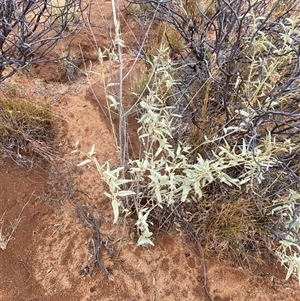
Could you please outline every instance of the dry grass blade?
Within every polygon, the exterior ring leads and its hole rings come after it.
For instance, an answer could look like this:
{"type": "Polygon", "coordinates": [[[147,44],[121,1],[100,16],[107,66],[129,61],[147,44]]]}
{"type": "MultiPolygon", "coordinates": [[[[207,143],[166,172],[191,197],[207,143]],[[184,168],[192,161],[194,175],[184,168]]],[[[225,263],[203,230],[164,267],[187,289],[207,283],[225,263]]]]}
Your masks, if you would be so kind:
{"type": "Polygon", "coordinates": [[[23,92],[14,86],[6,86],[5,89],[2,93],[2,98],[0,104],[0,149],[3,155],[12,159],[19,164],[25,165],[31,162],[34,155],[49,159],[51,151],[51,141],[53,141],[54,135],[52,128],[52,115],[50,111],[49,101],[46,98],[42,99],[38,99],[24,88],[23,92]]]}
{"type": "Polygon", "coordinates": [[[12,224],[11,222],[11,229],[5,234],[3,229],[4,223],[5,212],[3,213],[1,218],[0,221],[1,228],[0,229],[0,249],[5,250],[6,250],[8,244],[12,239],[12,237],[19,225],[22,219],[21,216],[28,203],[29,203],[32,198],[34,194],[34,190],[32,193],[32,194],[25,204],[23,206],[18,216],[12,224]]]}

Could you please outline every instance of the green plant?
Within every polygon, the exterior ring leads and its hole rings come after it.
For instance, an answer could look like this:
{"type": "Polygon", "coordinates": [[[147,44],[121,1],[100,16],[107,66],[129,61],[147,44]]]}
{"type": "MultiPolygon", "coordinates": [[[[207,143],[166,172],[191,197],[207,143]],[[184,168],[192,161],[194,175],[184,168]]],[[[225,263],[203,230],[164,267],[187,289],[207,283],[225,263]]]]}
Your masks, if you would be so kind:
{"type": "Polygon", "coordinates": [[[283,265],[288,269],[286,277],[287,281],[293,273],[295,273],[300,283],[300,245],[299,241],[300,233],[300,221],[299,206],[300,194],[296,191],[290,190],[288,196],[284,197],[279,197],[278,199],[274,200],[271,209],[268,214],[276,218],[276,226],[269,227],[269,229],[274,236],[279,239],[280,244],[276,251],[276,255],[279,259],[282,265],[283,265]]]}
{"type": "MultiPolygon", "coordinates": [[[[197,1],[188,6],[178,2],[150,1],[156,13],[150,17],[173,27],[171,31],[177,30],[186,46],[178,49],[181,59],[174,62],[164,39],[150,56],[145,52],[143,58],[148,69],[146,78],[141,79],[141,85],[135,83],[135,104],[125,112],[122,96],[122,50],[125,46],[115,17],[116,41],[110,51],[99,53],[102,64],[104,54],[109,60],[109,64],[118,62],[119,74],[118,81],[103,80],[109,107],[119,115],[119,132],[116,139],[120,153],[120,167],[113,169],[99,164],[92,149],[80,165],[94,162],[101,176],[109,188],[107,195],[112,199],[115,223],[121,213],[135,216],[139,245],[153,244],[151,228],[154,221],[162,219],[156,216],[166,211],[183,219],[193,231],[192,237],[202,241],[213,240],[239,247],[253,231],[263,234],[273,219],[267,213],[274,198],[284,198],[291,194],[289,189],[297,191],[299,183],[299,107],[295,102],[299,95],[299,52],[296,46],[300,36],[298,10],[289,0],[288,11],[283,11],[279,1],[269,6],[260,1],[248,2],[241,0],[230,4],[220,0],[202,9],[197,1]],[[127,117],[136,111],[139,125],[140,158],[129,158],[127,150],[128,144],[127,117]],[[106,87],[118,86],[119,90],[113,96],[106,87]],[[204,213],[197,222],[193,217],[198,210],[204,213]],[[181,208],[188,208],[189,212],[179,212],[180,204],[189,204],[181,208]],[[250,201],[249,207],[242,200],[250,201]],[[249,233],[242,235],[247,229],[249,233]]],[[[286,251],[297,253],[297,240],[294,236],[292,246],[278,248],[277,255],[284,265],[289,265],[288,278],[295,270],[298,274],[297,259],[286,251]]],[[[290,207],[290,217],[298,216],[297,205],[290,207]]],[[[278,240],[283,241],[279,231],[271,229],[278,240]]],[[[281,219],[282,225],[291,224],[291,219],[281,219]]]]}
{"type": "MultiPolygon", "coordinates": [[[[149,227],[147,218],[151,212],[158,206],[162,208],[166,206],[171,206],[178,202],[184,202],[192,192],[201,201],[203,188],[216,181],[239,188],[247,183],[251,187],[256,183],[261,183],[264,173],[277,163],[274,155],[277,151],[288,152],[289,146],[282,145],[281,147],[269,138],[265,140],[265,145],[248,151],[245,140],[240,148],[236,145],[230,146],[223,137],[225,144],[212,151],[213,159],[205,159],[199,154],[195,163],[189,163],[190,158],[189,153],[191,147],[172,144],[175,121],[181,117],[171,112],[175,108],[167,105],[170,91],[175,83],[171,75],[171,61],[168,57],[168,49],[161,49],[158,56],[153,59],[151,84],[148,88],[149,94],[137,101],[141,116],[138,120],[140,127],[138,131],[140,140],[144,150],[141,158],[134,160],[129,159],[127,172],[129,179],[120,178],[120,168],[110,171],[109,167],[105,175],[101,170],[102,177],[110,188],[109,192],[114,204],[115,222],[120,212],[116,208],[121,206],[121,202],[114,195],[119,197],[123,194],[136,195],[133,199],[138,218],[136,225],[140,234],[138,244],[144,244],[151,243],[149,227]],[[243,167],[242,171],[234,177],[228,174],[229,169],[243,167]],[[120,184],[130,184],[130,192],[121,190],[120,184]]],[[[80,165],[95,161],[92,157],[93,151],[88,154],[88,159],[83,161],[80,165]]],[[[98,172],[101,167],[97,166],[98,172]]]]}

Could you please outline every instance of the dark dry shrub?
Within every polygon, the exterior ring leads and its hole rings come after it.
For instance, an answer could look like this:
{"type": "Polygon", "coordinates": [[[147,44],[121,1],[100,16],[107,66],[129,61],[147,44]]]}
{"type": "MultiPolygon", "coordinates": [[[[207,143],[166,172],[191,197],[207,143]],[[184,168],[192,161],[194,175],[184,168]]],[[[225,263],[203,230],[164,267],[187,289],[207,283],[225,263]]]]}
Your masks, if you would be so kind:
{"type": "Polygon", "coordinates": [[[82,9],[81,4],[81,0],[56,0],[46,1],[42,0],[30,1],[7,0],[5,1],[0,1],[0,49],[1,53],[0,64],[0,83],[14,74],[19,70],[23,69],[30,65],[51,60],[47,56],[60,40],[69,36],[76,31],[80,23],[82,9]]]}

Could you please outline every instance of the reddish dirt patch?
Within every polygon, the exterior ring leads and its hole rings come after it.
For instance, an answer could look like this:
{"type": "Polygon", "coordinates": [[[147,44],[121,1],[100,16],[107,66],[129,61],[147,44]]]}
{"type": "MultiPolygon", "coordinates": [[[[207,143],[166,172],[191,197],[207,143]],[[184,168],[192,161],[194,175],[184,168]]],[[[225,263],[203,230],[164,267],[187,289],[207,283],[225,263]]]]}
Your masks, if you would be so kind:
{"type": "MultiPolygon", "coordinates": [[[[155,241],[155,247],[148,248],[138,247],[121,228],[115,235],[111,230],[111,215],[109,208],[104,215],[108,221],[100,225],[101,232],[111,238],[116,237],[115,241],[110,240],[109,244],[116,251],[111,254],[103,247],[100,252],[103,265],[110,272],[110,279],[106,278],[99,268],[94,267],[90,245],[92,237],[90,230],[79,220],[71,203],[66,201],[59,206],[45,202],[41,197],[47,174],[40,168],[35,168],[28,174],[22,169],[9,162],[2,162],[0,176],[2,194],[1,199],[1,214],[5,211],[3,232],[7,233],[24,205],[29,201],[22,213],[20,223],[6,249],[0,251],[0,284],[0,300],[12,301],[17,300],[98,300],[113,301],[134,300],[209,300],[204,289],[204,277],[203,270],[196,246],[186,246],[180,239],[169,236],[158,236],[155,241]]],[[[295,281],[283,282],[283,273],[275,266],[271,267],[267,260],[263,266],[252,264],[252,271],[233,267],[228,264],[219,262],[211,257],[206,258],[207,275],[207,288],[215,301],[244,300],[296,300],[300,289],[295,281]]],[[[101,195],[97,203],[91,199],[89,204],[99,208],[104,199],[101,195]]]]}
{"type": "Polygon", "coordinates": [[[8,160],[1,162],[0,176],[1,208],[0,213],[2,217],[2,235],[7,238],[11,232],[13,227],[20,214],[20,221],[5,250],[0,250],[0,281],[1,285],[0,292],[0,300],[29,300],[28,296],[33,296],[38,292],[42,291],[41,285],[36,282],[31,272],[34,253],[37,247],[36,239],[39,235],[40,229],[45,226],[40,223],[41,217],[53,213],[53,207],[43,202],[41,196],[46,183],[47,175],[45,171],[42,167],[35,167],[29,172],[17,166],[8,160]]]}

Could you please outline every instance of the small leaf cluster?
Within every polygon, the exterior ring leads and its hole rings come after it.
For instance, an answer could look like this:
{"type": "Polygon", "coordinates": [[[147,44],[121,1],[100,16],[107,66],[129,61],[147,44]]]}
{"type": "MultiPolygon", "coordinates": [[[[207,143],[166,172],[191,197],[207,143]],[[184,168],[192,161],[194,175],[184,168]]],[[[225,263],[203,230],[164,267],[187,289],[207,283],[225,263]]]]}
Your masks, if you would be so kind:
{"type": "MultiPolygon", "coordinates": [[[[83,165],[90,162],[94,162],[101,177],[108,186],[107,196],[111,199],[114,213],[114,223],[118,220],[120,208],[127,213],[133,208],[124,208],[122,198],[129,196],[137,215],[136,227],[139,234],[138,245],[153,244],[151,239],[152,235],[149,227],[151,226],[150,213],[157,207],[166,208],[187,200],[192,194],[200,202],[203,195],[203,189],[214,182],[238,189],[248,185],[250,190],[254,186],[263,182],[265,172],[277,165],[276,153],[280,152],[289,154],[291,143],[279,144],[267,133],[264,143],[254,148],[249,148],[245,139],[239,139],[233,145],[229,144],[226,137],[240,129],[230,128],[224,129],[224,136],[220,138],[221,143],[216,148],[211,150],[210,157],[204,158],[199,152],[194,163],[191,146],[185,145],[180,141],[174,143],[173,135],[177,121],[181,116],[173,113],[173,106],[169,105],[173,87],[176,83],[172,75],[173,68],[172,63],[168,56],[168,48],[161,48],[158,55],[147,63],[152,66],[152,72],[146,88],[148,92],[141,95],[136,104],[140,114],[138,121],[140,125],[138,132],[143,154],[137,159],[129,159],[126,171],[126,178],[122,178],[124,170],[122,166],[111,171],[109,164],[105,162],[105,167],[100,165],[94,155],[94,148],[87,155],[87,159],[78,165],[83,165]],[[233,175],[231,173],[232,169],[241,170],[233,175]]],[[[208,144],[215,142],[207,140],[208,144]]]]}
{"type": "Polygon", "coordinates": [[[280,240],[280,245],[276,251],[276,255],[280,260],[282,265],[286,266],[288,270],[286,276],[286,280],[288,280],[294,272],[296,274],[300,284],[300,216],[300,195],[298,191],[290,190],[289,198],[285,199],[280,198],[276,200],[273,208],[270,214],[280,216],[282,228],[280,232],[274,233],[280,240]]]}

